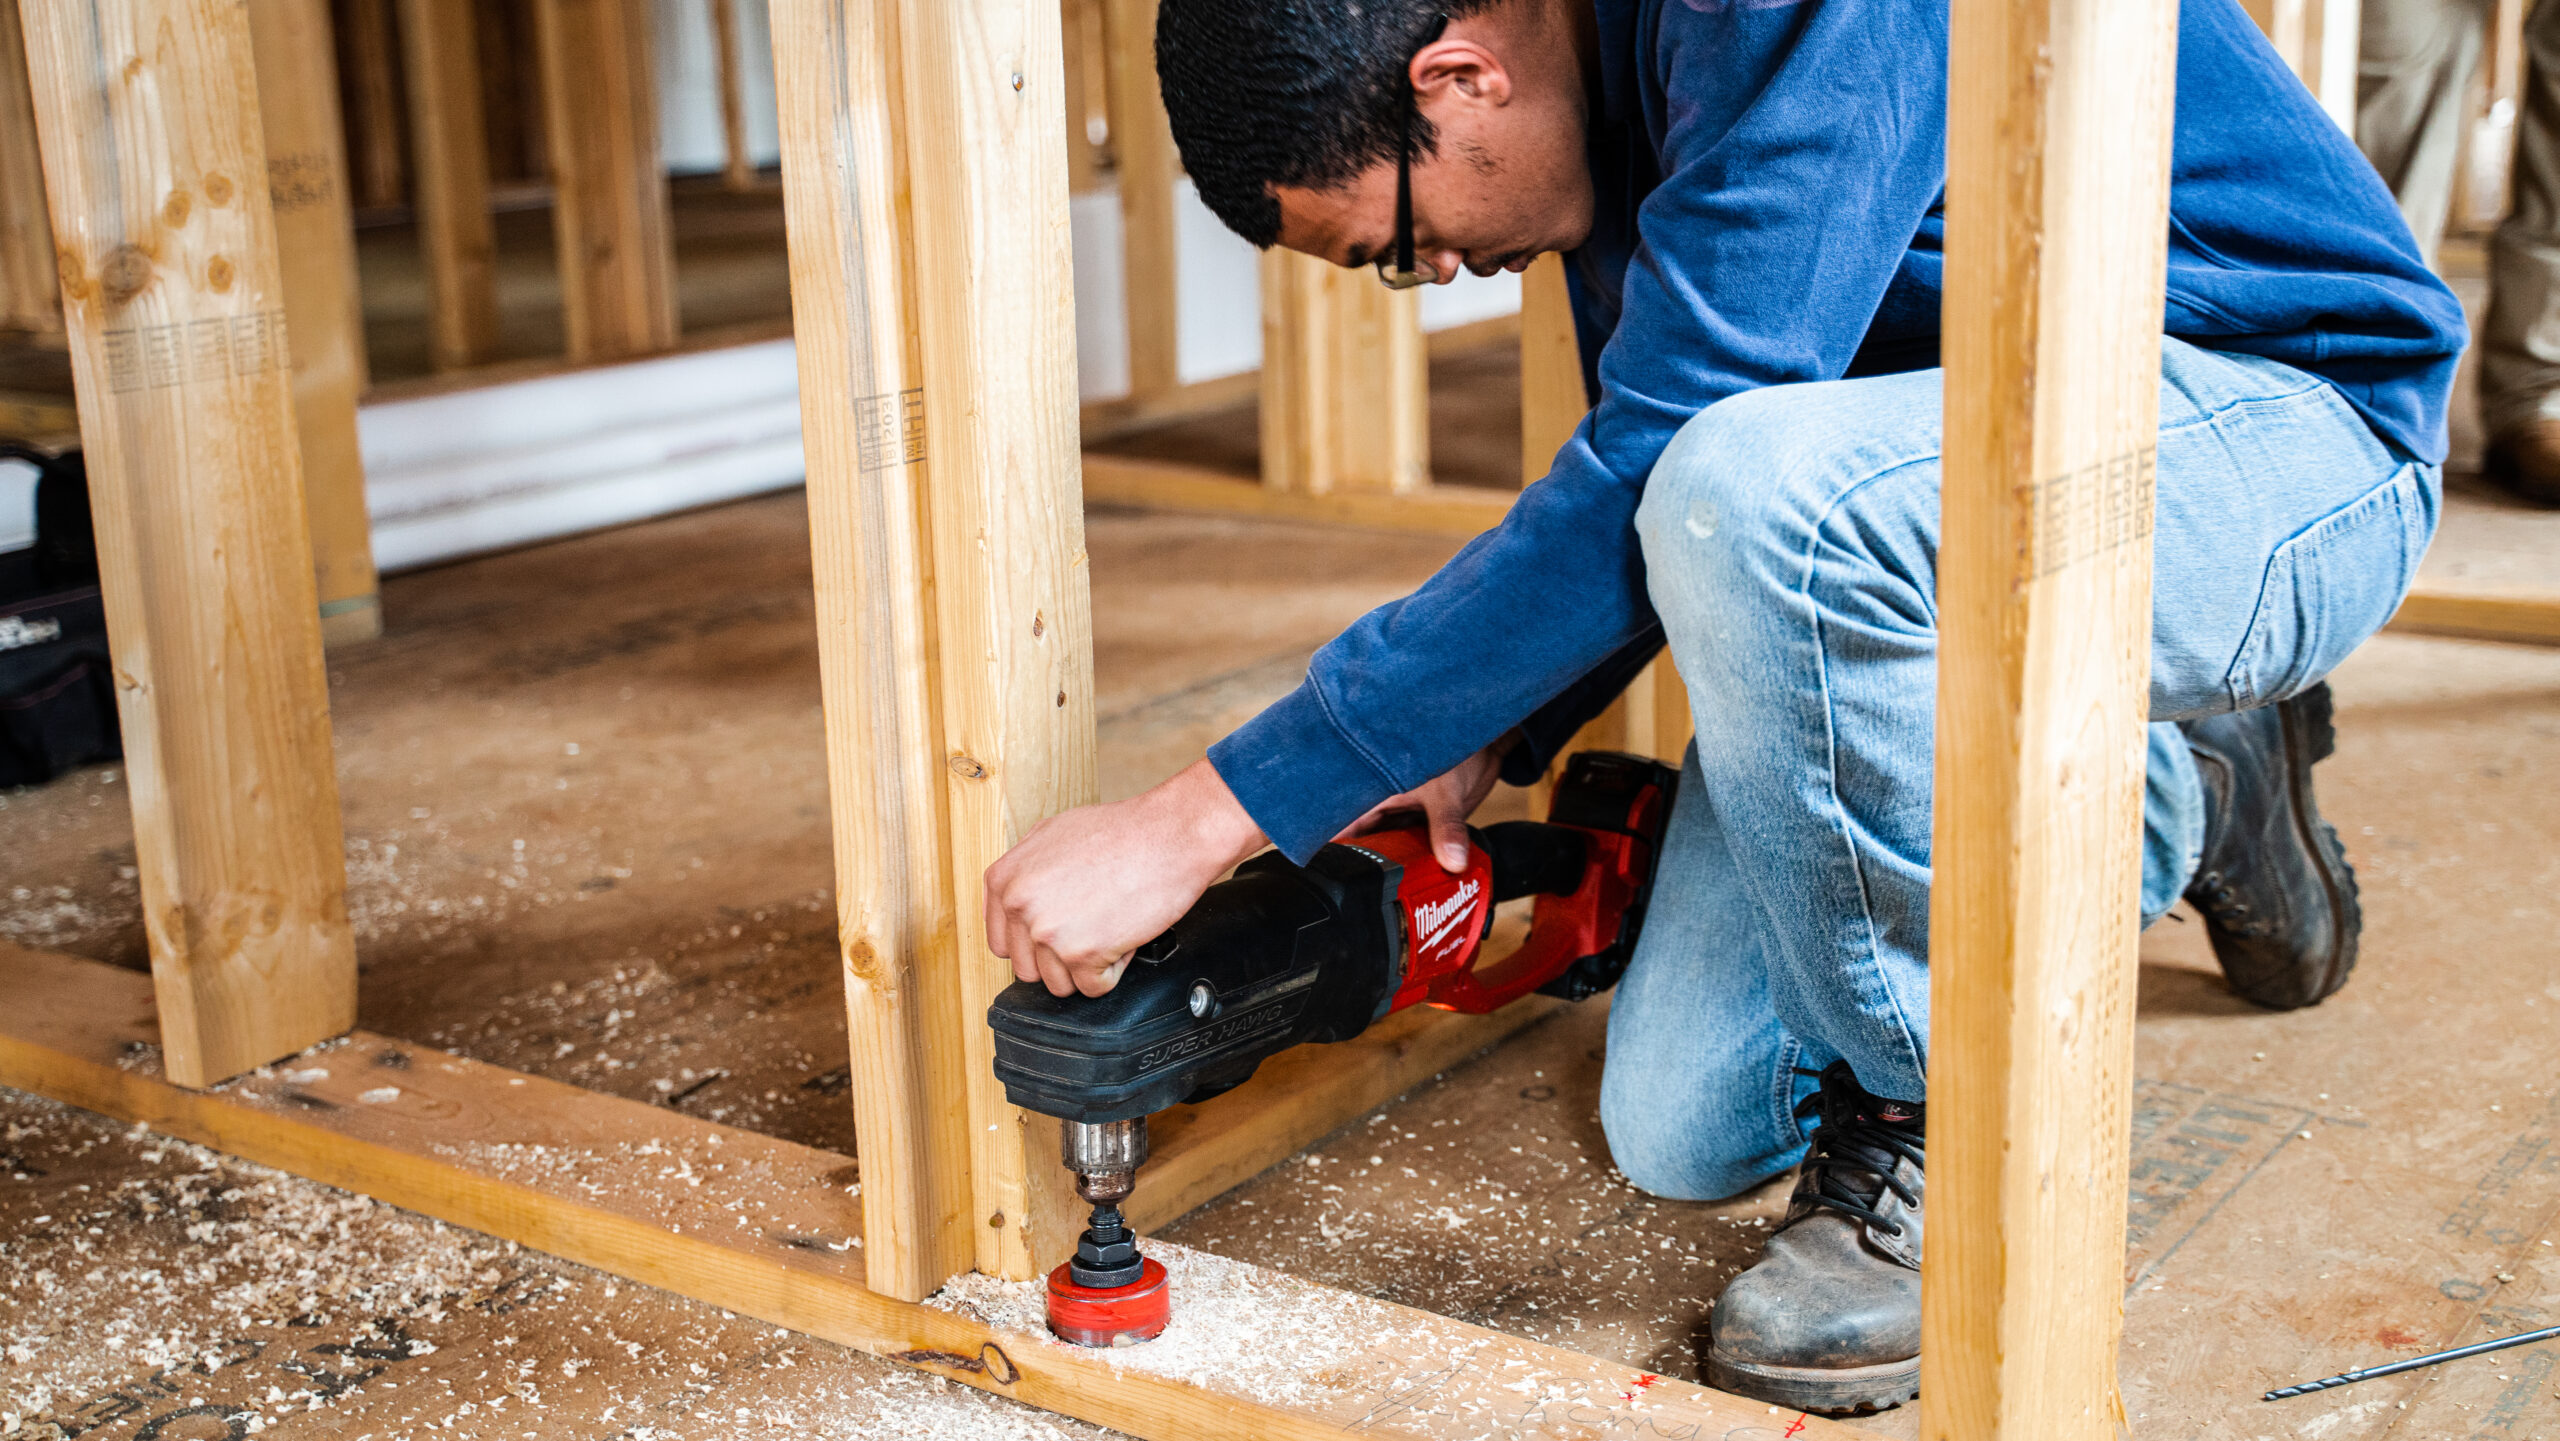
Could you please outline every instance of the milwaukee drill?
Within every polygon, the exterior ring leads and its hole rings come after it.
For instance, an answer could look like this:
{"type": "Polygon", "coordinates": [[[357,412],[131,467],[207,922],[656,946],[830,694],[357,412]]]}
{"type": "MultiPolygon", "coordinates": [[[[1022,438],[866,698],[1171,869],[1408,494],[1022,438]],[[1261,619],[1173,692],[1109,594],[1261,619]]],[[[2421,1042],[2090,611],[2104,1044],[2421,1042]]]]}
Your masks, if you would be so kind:
{"type": "Polygon", "coordinates": [[[1484,1014],[1535,990],[1577,1001],[1613,986],[1633,955],[1679,773],[1653,760],[1612,752],[1581,752],[1570,760],[1544,822],[1510,822],[1472,830],[1467,866],[1454,874],[1441,867],[1422,828],[1392,829],[1325,846],[1302,868],[1273,851],[1247,861],[1164,933],[1137,950],[1115,989],[1099,997],[1053,996],[1039,983],[1015,982],[990,1006],[996,1073],[1014,1104],[1063,1119],[1062,1158],[1094,1213],[1076,1254],[1049,1278],[1049,1323],[1062,1338],[1095,1346],[1152,1339],[1170,1318],[1162,1265],[1140,1256],[1119,1209],[1147,1155],[1147,1115],[1177,1103],[1202,1101],[1246,1081],[1264,1059],[1301,1043],[1347,1041],[1386,1016],[1415,1004],[1484,1014]],[[1495,904],[1536,896],[1529,933],[1507,957],[1479,956],[1495,904]]]}

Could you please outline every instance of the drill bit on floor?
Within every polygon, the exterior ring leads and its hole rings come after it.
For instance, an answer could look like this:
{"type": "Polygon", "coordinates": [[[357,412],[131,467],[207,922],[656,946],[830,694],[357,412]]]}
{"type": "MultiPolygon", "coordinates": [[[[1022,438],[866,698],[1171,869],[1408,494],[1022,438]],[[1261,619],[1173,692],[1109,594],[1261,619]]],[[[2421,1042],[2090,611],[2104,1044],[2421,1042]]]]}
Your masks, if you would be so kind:
{"type": "Polygon", "coordinates": [[[2358,1370],[2266,1392],[2262,1400],[2272,1401],[2399,1373],[2449,1361],[2560,1337],[2560,1326],[2492,1340],[2428,1355],[2358,1370]]]}

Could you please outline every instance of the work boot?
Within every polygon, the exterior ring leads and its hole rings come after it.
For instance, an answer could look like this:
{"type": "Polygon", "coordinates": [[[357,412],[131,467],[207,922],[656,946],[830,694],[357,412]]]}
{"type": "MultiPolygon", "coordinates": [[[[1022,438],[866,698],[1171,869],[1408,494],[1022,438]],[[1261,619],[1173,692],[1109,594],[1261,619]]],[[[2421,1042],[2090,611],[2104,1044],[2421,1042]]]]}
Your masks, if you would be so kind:
{"type": "Polygon", "coordinates": [[[1889,1408],[1914,1398],[1918,1389],[1924,1138],[1922,1105],[1873,1097],[1859,1085],[1847,1063],[1836,1061],[1820,1074],[1821,1089],[1798,1107],[1797,1116],[1819,1116],[1784,1219],[1757,1263],[1729,1284],[1713,1310],[1708,1365],[1711,1386],[1810,1413],[1889,1408]]]}
{"type": "Polygon", "coordinates": [[[2560,420],[2534,419],[2502,431],[2492,438],[2484,455],[2483,475],[2499,487],[2524,500],[2546,506],[2560,506],[2560,420]]]}
{"type": "Polygon", "coordinates": [[[2312,767],[2335,749],[2331,693],[2325,681],[2289,700],[2247,711],[2181,723],[2202,783],[2206,809],[2205,837],[2197,871],[2184,895],[2201,915],[2214,951],[2234,993],[2260,1006],[2281,1010],[2313,1005],[2341,987],[2356,962],[2361,919],[2356,881],[2337,833],[2317,812],[2312,767]]]}

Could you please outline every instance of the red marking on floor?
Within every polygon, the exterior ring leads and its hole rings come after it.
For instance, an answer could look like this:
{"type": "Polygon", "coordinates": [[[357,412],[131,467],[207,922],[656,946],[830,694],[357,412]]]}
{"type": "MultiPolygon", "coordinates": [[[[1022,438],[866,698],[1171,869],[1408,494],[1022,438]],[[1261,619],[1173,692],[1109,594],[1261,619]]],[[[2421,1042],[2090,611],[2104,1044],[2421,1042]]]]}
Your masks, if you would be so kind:
{"type": "Polygon", "coordinates": [[[1787,1431],[1783,1433],[1784,1437],[1792,1438],[1797,1435],[1804,1429],[1807,1418],[1803,1413],[1799,1413],[1798,1417],[1791,1423],[1787,1431]]]}
{"type": "Polygon", "coordinates": [[[1656,1375],[1648,1373],[1640,1375],[1635,1384],[1639,1390],[1650,1388],[1657,1383],[1660,1378],[1656,1375]]]}

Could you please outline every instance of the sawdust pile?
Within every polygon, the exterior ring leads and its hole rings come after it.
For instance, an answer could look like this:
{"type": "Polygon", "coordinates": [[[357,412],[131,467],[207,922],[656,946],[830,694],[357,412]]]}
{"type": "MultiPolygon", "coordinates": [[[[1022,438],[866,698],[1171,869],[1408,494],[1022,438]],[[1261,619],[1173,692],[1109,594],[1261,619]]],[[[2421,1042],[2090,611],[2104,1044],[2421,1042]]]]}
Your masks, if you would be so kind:
{"type": "Polygon", "coordinates": [[[123,1132],[100,1117],[12,1094],[4,1130],[13,1175],[22,1185],[92,1171],[98,1180],[55,1185],[36,1214],[10,1217],[0,1258],[0,1433],[47,1414],[59,1399],[93,1392],[133,1373],[206,1365],[242,1335],[337,1324],[355,1316],[420,1315],[428,1318],[508,1278],[516,1248],[136,1128],[123,1132]],[[120,1174],[119,1158],[143,1163],[144,1175],[120,1174]]]}
{"type": "MultiPolygon", "coordinates": [[[[1078,1354],[1100,1357],[1114,1367],[1177,1380],[1278,1405],[1307,1405],[1329,1399],[1337,1389],[1316,1379],[1329,1371],[1396,1348],[1445,1340],[1446,1331],[1415,1326],[1413,1313],[1362,1296],[1325,1288],[1290,1275],[1150,1238],[1143,1251],[1166,1266],[1172,1299],[1172,1319],[1163,1335],[1144,1344],[1078,1354]]],[[[1047,1333],[1044,1281],[1011,1282],[972,1272],[956,1279],[926,1302],[1040,1345],[1065,1346],[1047,1333]]]]}
{"type": "Polygon", "coordinates": [[[1112,1433],[330,1189],[15,1092],[0,1090],[0,1439],[114,1441],[150,1436],[326,1434],[361,1441],[453,1434],[494,1441],[576,1434],[649,1441],[725,1441],[733,1437],[858,1438],[909,1441],[1105,1441],[1112,1433]]]}

